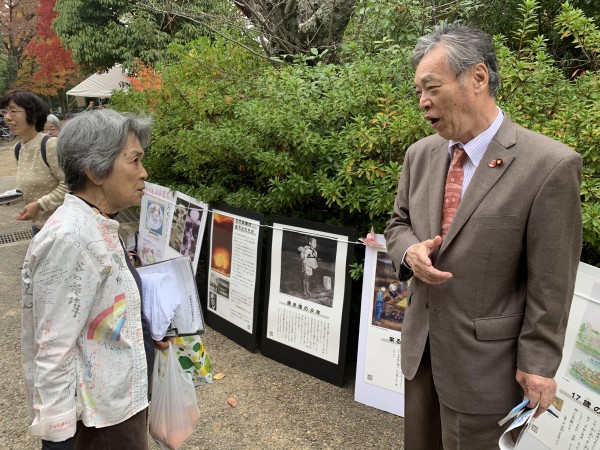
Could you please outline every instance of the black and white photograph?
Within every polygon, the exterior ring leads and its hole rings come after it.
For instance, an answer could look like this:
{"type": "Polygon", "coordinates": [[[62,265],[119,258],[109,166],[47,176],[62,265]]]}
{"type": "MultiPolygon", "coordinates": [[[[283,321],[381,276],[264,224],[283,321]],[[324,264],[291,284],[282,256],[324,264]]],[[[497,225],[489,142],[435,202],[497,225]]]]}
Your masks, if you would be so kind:
{"type": "Polygon", "coordinates": [[[329,382],[336,384],[343,382],[343,372],[350,303],[351,284],[348,268],[353,256],[354,230],[338,226],[278,216],[270,216],[271,233],[267,252],[268,256],[267,285],[263,321],[263,339],[261,343],[261,351],[264,355],[329,382]]]}
{"type": "Polygon", "coordinates": [[[215,273],[211,274],[209,283],[211,292],[215,292],[218,295],[227,299],[229,299],[230,283],[228,279],[215,275],[215,273]]]}
{"type": "Polygon", "coordinates": [[[183,235],[182,241],[179,252],[183,255],[193,257],[195,254],[197,242],[201,225],[202,211],[195,208],[189,208],[185,217],[183,235]]]}
{"type": "Polygon", "coordinates": [[[283,236],[281,254],[281,270],[290,276],[282,277],[280,285],[280,292],[288,295],[306,300],[328,307],[332,307],[335,278],[335,267],[337,242],[331,239],[285,230],[283,236]]]}
{"type": "Polygon", "coordinates": [[[209,295],[209,302],[208,306],[211,310],[216,311],[217,309],[217,294],[214,292],[210,292],[209,295]]]}
{"type": "Polygon", "coordinates": [[[200,254],[208,213],[208,205],[197,199],[189,196],[180,192],[176,192],[174,208],[172,217],[167,250],[165,257],[172,258],[181,255],[186,256],[191,260],[194,273],[197,271],[200,254]]]}
{"type": "Polygon", "coordinates": [[[172,222],[170,235],[169,246],[176,251],[179,252],[182,244],[187,214],[189,207],[189,202],[188,202],[177,197],[172,222]]]}

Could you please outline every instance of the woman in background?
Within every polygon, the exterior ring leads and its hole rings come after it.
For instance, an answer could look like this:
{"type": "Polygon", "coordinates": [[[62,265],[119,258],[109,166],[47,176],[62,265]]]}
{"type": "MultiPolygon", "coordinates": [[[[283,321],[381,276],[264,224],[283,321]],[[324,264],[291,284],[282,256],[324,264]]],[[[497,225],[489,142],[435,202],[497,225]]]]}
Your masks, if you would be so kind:
{"type": "Polygon", "coordinates": [[[22,192],[25,205],[15,218],[19,220],[32,220],[32,235],[38,232],[52,213],[63,201],[67,189],[64,180],[64,175],[58,164],[56,149],[56,138],[49,138],[42,131],[47,120],[48,108],[46,104],[39,96],[28,91],[17,90],[6,93],[0,100],[0,111],[13,134],[20,136],[21,140],[15,147],[15,155],[17,159],[17,165],[16,188],[22,192]]]}
{"type": "Polygon", "coordinates": [[[43,131],[47,134],[52,137],[57,137],[58,134],[61,128],[61,121],[56,115],[52,114],[48,114],[46,123],[45,123],[43,131]]]}

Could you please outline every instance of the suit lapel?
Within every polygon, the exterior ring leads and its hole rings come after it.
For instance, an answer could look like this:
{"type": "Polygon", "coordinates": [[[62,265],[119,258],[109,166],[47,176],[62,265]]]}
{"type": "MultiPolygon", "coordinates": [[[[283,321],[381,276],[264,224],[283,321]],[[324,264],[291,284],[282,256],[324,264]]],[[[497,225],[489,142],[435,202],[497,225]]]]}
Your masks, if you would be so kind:
{"type": "Polygon", "coordinates": [[[515,156],[507,147],[513,146],[516,141],[516,134],[514,124],[505,116],[503,123],[497,134],[490,144],[478,166],[463,197],[449,230],[445,237],[440,249],[440,253],[444,251],[468,220],[481,202],[505,172],[514,160],[515,156]],[[490,161],[502,159],[502,164],[491,167],[488,165],[490,161]]]}

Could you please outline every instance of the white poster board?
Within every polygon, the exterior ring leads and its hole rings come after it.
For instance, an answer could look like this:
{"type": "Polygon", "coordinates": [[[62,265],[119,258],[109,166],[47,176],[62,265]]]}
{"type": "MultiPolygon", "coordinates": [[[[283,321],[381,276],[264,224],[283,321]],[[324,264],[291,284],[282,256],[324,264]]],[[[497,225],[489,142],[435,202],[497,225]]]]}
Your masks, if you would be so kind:
{"type": "Polygon", "coordinates": [[[167,259],[165,255],[169,236],[175,201],[175,195],[170,189],[154,184],[146,182],[141,204],[139,230],[138,255],[143,265],[151,264],[167,259]]]}
{"type": "Polygon", "coordinates": [[[253,332],[255,304],[255,295],[257,276],[257,261],[260,226],[260,221],[214,208],[210,228],[210,246],[209,253],[210,257],[208,291],[208,309],[213,313],[249,333],[253,332]]]}
{"type": "Polygon", "coordinates": [[[338,280],[345,280],[348,242],[347,237],[325,232],[275,223],[272,230],[271,281],[269,288],[269,303],[267,313],[267,337],[272,340],[335,364],[339,364],[342,315],[344,307],[345,283],[338,280]],[[301,269],[303,262],[303,255],[308,247],[317,255],[313,257],[317,262],[318,268],[310,268],[310,274],[305,278],[307,285],[302,288],[303,273],[301,269]],[[312,280],[318,276],[320,280],[312,280]]]}
{"type": "Polygon", "coordinates": [[[200,255],[201,245],[204,234],[208,211],[208,205],[194,198],[180,192],[175,192],[162,186],[146,182],[141,205],[139,231],[138,254],[143,265],[152,264],[157,262],[182,256],[188,256],[192,262],[194,273],[196,273],[200,255]]]}
{"type": "Polygon", "coordinates": [[[208,209],[208,204],[180,192],[176,192],[175,197],[175,204],[170,228],[169,239],[165,254],[167,258],[174,258],[181,255],[189,257],[192,262],[194,273],[196,273],[200,255],[201,246],[207,219],[208,209]]]}
{"type": "Polygon", "coordinates": [[[553,406],[545,413],[535,420],[516,448],[520,450],[600,450],[600,269],[580,262],[578,270],[573,301],[571,308],[565,339],[563,358],[555,378],[558,386],[557,394],[553,406]]]}
{"type": "MultiPolygon", "coordinates": [[[[400,367],[401,331],[406,303],[406,284],[398,281],[390,259],[385,249],[367,247],[365,254],[358,351],[355,386],[355,401],[404,417],[404,379],[400,367]]],[[[381,243],[385,242],[383,235],[376,235],[376,240],[381,243]]]]}
{"type": "Polygon", "coordinates": [[[343,383],[351,297],[351,283],[349,268],[353,255],[355,233],[353,229],[332,225],[272,215],[268,223],[272,230],[267,251],[266,292],[263,319],[263,328],[261,351],[264,355],[328,382],[341,386],[343,383]]]}

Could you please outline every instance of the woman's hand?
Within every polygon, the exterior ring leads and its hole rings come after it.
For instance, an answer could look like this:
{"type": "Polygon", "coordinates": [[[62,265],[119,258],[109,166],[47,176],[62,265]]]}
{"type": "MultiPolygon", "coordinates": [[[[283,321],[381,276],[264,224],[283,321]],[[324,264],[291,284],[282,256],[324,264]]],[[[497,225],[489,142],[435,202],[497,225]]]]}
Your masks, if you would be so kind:
{"type": "Polygon", "coordinates": [[[32,220],[36,218],[39,213],[40,209],[39,203],[35,202],[31,202],[24,207],[17,215],[15,218],[17,220],[32,220]]]}
{"type": "Polygon", "coordinates": [[[169,344],[173,342],[175,338],[171,337],[166,340],[158,341],[154,341],[154,346],[156,349],[161,350],[163,351],[168,349],[169,348],[169,344]]]}

